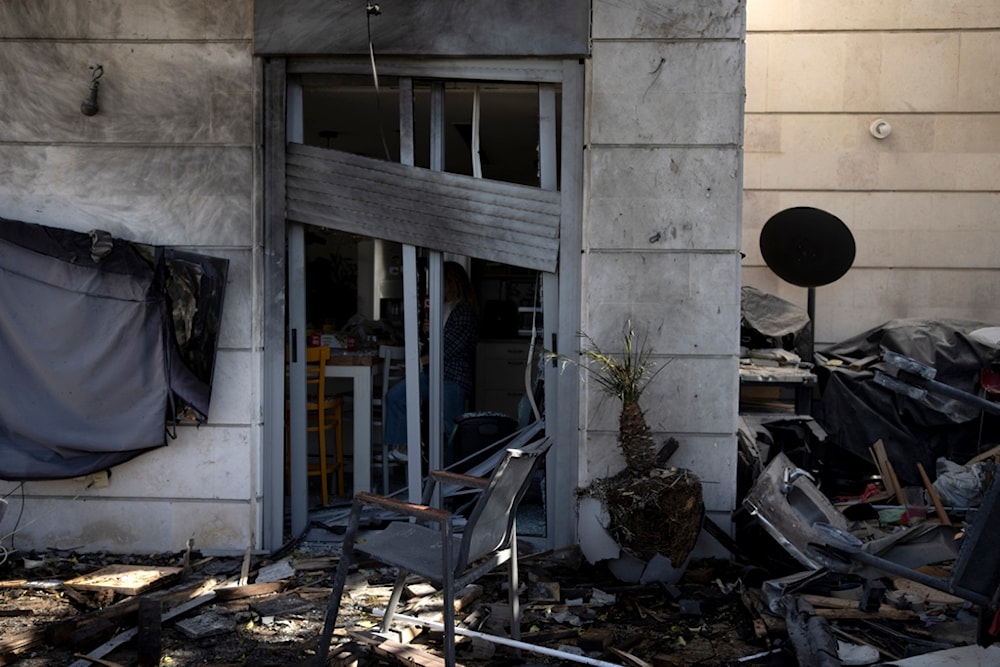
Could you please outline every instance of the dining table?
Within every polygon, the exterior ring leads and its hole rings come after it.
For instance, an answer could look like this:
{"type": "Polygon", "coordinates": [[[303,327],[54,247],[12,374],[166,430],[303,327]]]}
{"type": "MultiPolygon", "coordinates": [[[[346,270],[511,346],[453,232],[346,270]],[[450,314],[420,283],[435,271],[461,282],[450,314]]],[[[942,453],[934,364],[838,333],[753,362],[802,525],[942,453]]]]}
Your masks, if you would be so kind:
{"type": "Polygon", "coordinates": [[[326,377],[348,379],[352,380],[353,408],[353,463],[352,468],[353,492],[371,492],[372,406],[373,374],[379,359],[375,350],[357,350],[333,349],[325,370],[326,377]]]}

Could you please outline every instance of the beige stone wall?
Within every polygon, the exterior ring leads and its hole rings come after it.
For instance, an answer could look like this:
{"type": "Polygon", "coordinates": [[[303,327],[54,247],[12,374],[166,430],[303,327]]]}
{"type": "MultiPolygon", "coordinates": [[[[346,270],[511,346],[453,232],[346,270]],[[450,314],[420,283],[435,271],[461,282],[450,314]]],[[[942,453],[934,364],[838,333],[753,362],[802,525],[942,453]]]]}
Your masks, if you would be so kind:
{"type": "MultiPolygon", "coordinates": [[[[589,76],[583,276],[583,330],[607,351],[619,350],[625,323],[631,320],[640,338],[645,337],[658,363],[667,365],[647,390],[642,407],[658,441],[672,435],[682,443],[672,463],[693,469],[703,480],[707,507],[717,521],[727,524],[735,502],[735,448],[738,352],[740,211],[744,4],[736,0],[643,1],[613,2],[598,0],[593,4],[593,56],[589,76]]],[[[616,471],[623,465],[615,442],[619,405],[590,385],[585,388],[581,416],[586,436],[581,456],[581,482],[616,471]]]]}
{"type": "Polygon", "coordinates": [[[782,282],[764,265],[759,250],[759,232],[771,215],[791,206],[816,206],[836,214],[851,228],[858,248],[854,266],[839,282],[816,289],[817,343],[837,341],[894,318],[964,318],[1000,324],[1000,223],[1000,5],[994,1],[930,2],[902,1],[826,3],[809,0],[755,0],[748,3],[745,185],[743,240],[743,282],[805,306],[806,290],[782,282]],[[893,127],[890,136],[879,141],[868,130],[875,118],[885,118],[893,127]]]}
{"type": "MultiPolygon", "coordinates": [[[[115,468],[108,488],[91,488],[86,480],[24,483],[24,512],[17,527],[16,544],[85,550],[158,551],[182,549],[189,538],[202,550],[249,545],[255,532],[259,445],[259,332],[253,321],[259,309],[257,256],[259,241],[255,169],[259,108],[251,43],[252,3],[244,0],[176,0],[169,2],[110,0],[46,0],[0,4],[0,216],[86,232],[96,227],[133,241],[184,247],[231,260],[209,425],[182,428],[168,446],[115,468]],[[80,112],[80,103],[88,94],[93,63],[105,68],[99,89],[99,114],[88,118],[80,112]]],[[[22,493],[16,492],[0,533],[11,532],[22,493]]],[[[0,481],[0,496],[16,490],[16,484],[0,481]]]]}

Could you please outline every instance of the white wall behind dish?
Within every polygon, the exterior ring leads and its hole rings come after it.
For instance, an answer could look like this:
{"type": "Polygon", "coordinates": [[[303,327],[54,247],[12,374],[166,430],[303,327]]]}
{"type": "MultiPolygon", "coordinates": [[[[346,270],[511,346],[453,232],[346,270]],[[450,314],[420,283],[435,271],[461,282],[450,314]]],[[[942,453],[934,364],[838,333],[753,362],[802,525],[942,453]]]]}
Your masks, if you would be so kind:
{"type": "Polygon", "coordinates": [[[853,232],[858,249],[854,266],[840,281],[816,290],[816,342],[833,343],[894,318],[961,318],[1000,324],[1000,300],[997,288],[1000,265],[1000,78],[1000,4],[989,0],[919,3],[909,1],[821,3],[798,0],[765,0],[748,3],[746,137],[743,243],[743,282],[805,306],[807,290],[784,283],[763,263],[758,246],[761,228],[773,214],[793,206],[818,206],[840,217],[853,232]],[[892,133],[880,140],[869,129],[878,117],[888,121],[892,133]]]}

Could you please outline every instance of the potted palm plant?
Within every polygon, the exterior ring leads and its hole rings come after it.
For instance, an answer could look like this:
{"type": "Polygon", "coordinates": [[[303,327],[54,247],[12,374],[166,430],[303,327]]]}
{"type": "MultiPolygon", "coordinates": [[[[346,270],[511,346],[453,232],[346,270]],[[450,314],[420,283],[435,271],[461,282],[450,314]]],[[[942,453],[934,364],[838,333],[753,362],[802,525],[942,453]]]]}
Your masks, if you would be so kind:
{"type": "Polygon", "coordinates": [[[705,513],[700,479],[689,470],[667,465],[667,459],[677,445],[672,439],[660,448],[656,446],[640,403],[644,392],[666,364],[656,365],[651,358],[651,350],[644,344],[638,344],[630,321],[625,328],[620,353],[606,353],[589,336],[583,335],[588,344],[579,361],[559,357],[563,362],[574,363],[586,371],[606,397],[621,401],[617,442],[625,461],[625,467],[616,474],[595,479],[577,491],[578,509],[578,530],[581,549],[590,562],[606,561],[614,575],[626,582],[675,581],[681,576],[702,528],[705,513]]]}

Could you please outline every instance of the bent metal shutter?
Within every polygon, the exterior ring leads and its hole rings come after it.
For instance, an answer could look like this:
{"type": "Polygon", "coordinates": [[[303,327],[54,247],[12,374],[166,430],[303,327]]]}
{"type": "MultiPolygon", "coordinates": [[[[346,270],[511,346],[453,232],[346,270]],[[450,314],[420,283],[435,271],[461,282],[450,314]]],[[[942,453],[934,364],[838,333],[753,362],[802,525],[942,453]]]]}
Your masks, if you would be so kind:
{"type": "Polygon", "coordinates": [[[556,191],[435,171],[302,144],[287,144],[286,171],[287,216],[289,220],[542,271],[555,272],[559,245],[560,194],[556,191]]]}

